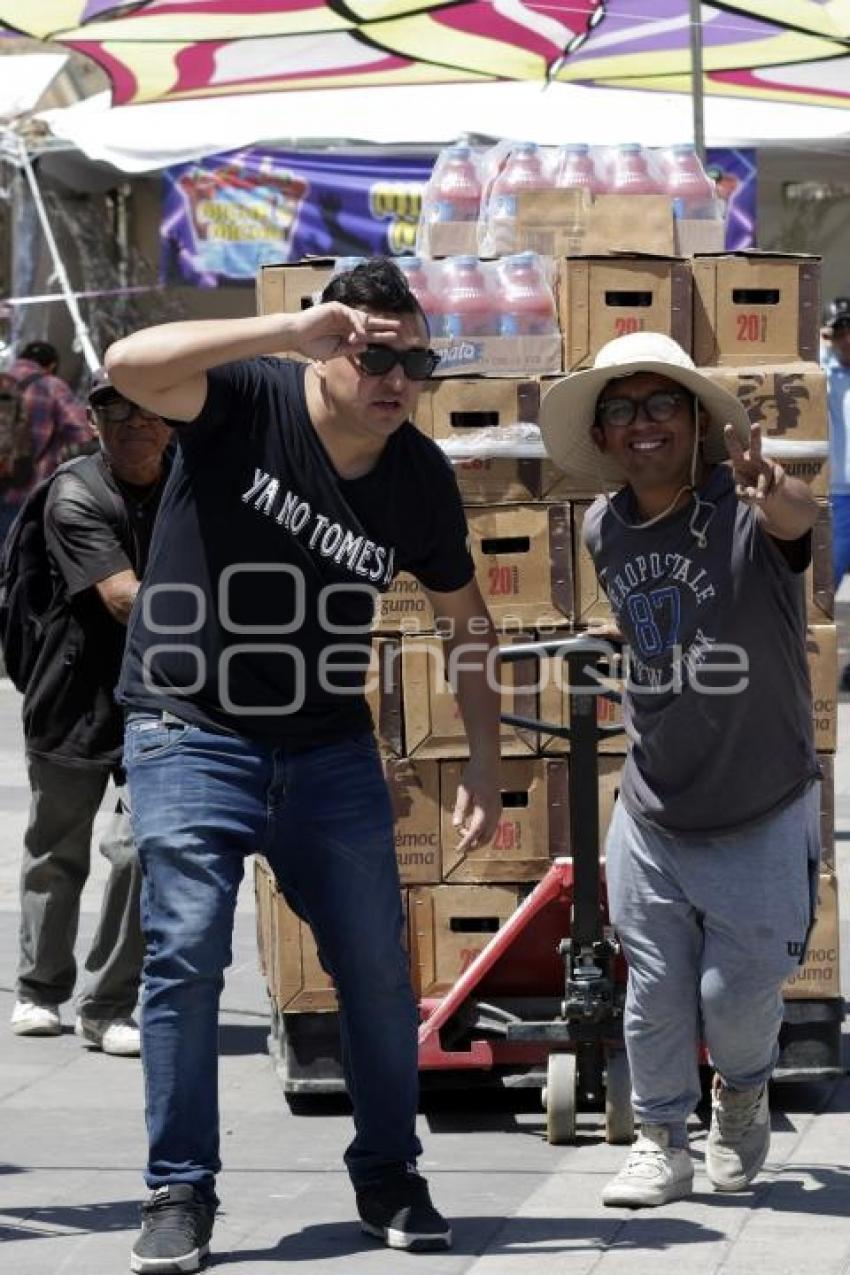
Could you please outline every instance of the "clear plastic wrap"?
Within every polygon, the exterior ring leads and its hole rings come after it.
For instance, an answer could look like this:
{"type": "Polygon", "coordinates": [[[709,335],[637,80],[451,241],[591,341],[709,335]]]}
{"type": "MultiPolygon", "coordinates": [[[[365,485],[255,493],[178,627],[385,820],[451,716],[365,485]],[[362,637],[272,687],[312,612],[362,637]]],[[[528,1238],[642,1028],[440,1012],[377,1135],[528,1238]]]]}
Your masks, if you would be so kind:
{"type": "MultiPolygon", "coordinates": [[[[465,430],[459,436],[436,440],[450,461],[461,462],[476,459],[546,459],[547,455],[538,424],[529,422],[519,422],[514,424],[465,430]]],[[[780,463],[827,460],[829,452],[828,441],[764,439],[762,447],[763,455],[780,463]]]]}
{"type": "Polygon", "coordinates": [[[517,226],[522,194],[552,191],[572,192],[572,198],[559,201],[569,225],[567,238],[577,252],[594,218],[593,206],[607,195],[652,195],[666,203],[677,222],[712,221],[722,224],[726,207],[690,143],[654,150],[629,141],[615,147],[596,147],[578,142],[543,147],[531,142],[501,141],[487,149],[464,146],[449,147],[440,152],[424,195],[417,242],[417,253],[436,257],[466,253],[492,258],[528,248],[549,251],[529,228],[517,226]]]}

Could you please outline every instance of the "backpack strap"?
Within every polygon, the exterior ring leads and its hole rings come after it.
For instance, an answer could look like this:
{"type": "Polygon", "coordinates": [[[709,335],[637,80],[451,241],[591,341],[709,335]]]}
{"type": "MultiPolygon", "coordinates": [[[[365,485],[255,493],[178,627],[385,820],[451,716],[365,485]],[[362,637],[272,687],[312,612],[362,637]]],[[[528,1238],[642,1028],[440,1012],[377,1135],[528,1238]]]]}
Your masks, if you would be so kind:
{"type": "MultiPolygon", "coordinates": [[[[101,508],[110,507],[117,520],[124,546],[131,558],[135,556],[132,551],[133,540],[132,527],[124,501],[121,496],[108,482],[101,465],[105,464],[102,452],[97,452],[90,455],[74,458],[61,467],[64,472],[73,472],[80,480],[101,508]]],[[[134,563],[134,569],[138,573],[138,563],[134,563]]]]}

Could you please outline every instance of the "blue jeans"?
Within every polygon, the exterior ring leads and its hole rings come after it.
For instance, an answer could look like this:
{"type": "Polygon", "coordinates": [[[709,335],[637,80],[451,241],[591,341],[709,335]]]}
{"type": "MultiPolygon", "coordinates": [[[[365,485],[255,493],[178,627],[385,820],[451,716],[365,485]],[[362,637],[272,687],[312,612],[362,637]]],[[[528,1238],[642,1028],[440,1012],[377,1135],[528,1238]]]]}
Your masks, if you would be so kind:
{"type": "Polygon", "coordinates": [[[211,1192],[220,1167],[217,1067],[218,1008],[224,970],[230,962],[234,910],[246,854],[264,853],[290,905],[311,924],[323,964],[335,981],[339,996],[343,1063],[354,1110],[355,1136],[344,1157],[355,1186],[422,1154],[414,1129],[418,1095],[417,1048],[418,1014],[401,939],[403,919],[390,804],[374,738],[368,734],[298,753],[208,731],[151,713],[128,715],[125,748],[134,834],[142,868],[142,922],[146,940],[142,1001],[142,1041],[149,1151],[146,1180],[150,1188],[181,1181],[211,1192]]]}
{"type": "Polygon", "coordinates": [[[850,571],[850,492],[832,492],[830,500],[833,523],[832,527],[834,578],[836,590],[840,585],[844,576],[850,571]]]}

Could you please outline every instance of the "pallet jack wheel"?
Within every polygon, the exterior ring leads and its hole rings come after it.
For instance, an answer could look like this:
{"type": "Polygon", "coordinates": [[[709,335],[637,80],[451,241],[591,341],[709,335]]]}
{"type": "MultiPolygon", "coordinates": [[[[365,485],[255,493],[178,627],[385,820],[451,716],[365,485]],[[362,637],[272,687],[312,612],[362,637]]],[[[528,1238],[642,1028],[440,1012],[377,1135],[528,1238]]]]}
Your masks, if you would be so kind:
{"type": "Polygon", "coordinates": [[[551,1145],[566,1145],[574,1142],[576,1137],[577,1085],[577,1066],[575,1053],[551,1053],[548,1060],[546,1089],[542,1092],[546,1116],[547,1140],[551,1145]]]}
{"type": "Polygon", "coordinates": [[[631,1085],[629,1064],[625,1050],[621,1049],[606,1050],[605,1115],[606,1142],[613,1145],[628,1145],[634,1140],[635,1125],[631,1097],[631,1085]]]}

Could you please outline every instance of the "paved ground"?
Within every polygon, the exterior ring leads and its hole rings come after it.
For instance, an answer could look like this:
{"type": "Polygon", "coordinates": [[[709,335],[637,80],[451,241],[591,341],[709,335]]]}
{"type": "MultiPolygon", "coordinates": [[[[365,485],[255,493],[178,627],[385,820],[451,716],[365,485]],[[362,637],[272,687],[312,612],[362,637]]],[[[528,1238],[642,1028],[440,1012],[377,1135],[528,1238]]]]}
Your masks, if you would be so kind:
{"type": "MultiPolygon", "coordinates": [[[[774,1133],[768,1169],[753,1190],[733,1198],[712,1194],[700,1169],[706,1129],[694,1119],[691,1144],[698,1164],[695,1196],[659,1211],[635,1214],[601,1208],[598,1191],[624,1155],[603,1142],[597,1115],[582,1116],[580,1145],[566,1149],[549,1148],[544,1139],[542,1114],[534,1097],[500,1099],[479,1095],[429,1101],[420,1123],[426,1150],[424,1164],[438,1200],[454,1219],[456,1243],[450,1255],[391,1255],[363,1237],[352,1223],[351,1196],[339,1161],[351,1126],[340,1106],[310,1118],[293,1118],[284,1103],[266,1053],[265,993],[258,977],[250,890],[240,896],[234,957],[223,1000],[221,1084],[224,1170],[219,1183],[224,1209],[216,1228],[214,1264],[247,1275],[300,1267],[318,1275],[394,1275],[409,1264],[429,1275],[654,1275],[667,1271],[704,1275],[850,1275],[850,1080],[821,1085],[776,1087],[772,1100],[774,1133]]],[[[0,682],[0,1169],[0,1234],[3,1270],[18,1275],[109,1275],[124,1270],[136,1227],[143,1145],[141,1072],[138,1063],[87,1053],[67,1028],[59,1040],[20,1040],[4,1029],[11,1007],[17,919],[17,868],[27,797],[17,724],[17,696],[0,682]]],[[[839,869],[850,882],[850,705],[841,711],[841,746],[836,776],[839,869]]],[[[85,895],[80,947],[91,932],[103,869],[97,863],[85,895]]],[[[850,888],[842,887],[842,906],[850,919],[850,888]]]]}

